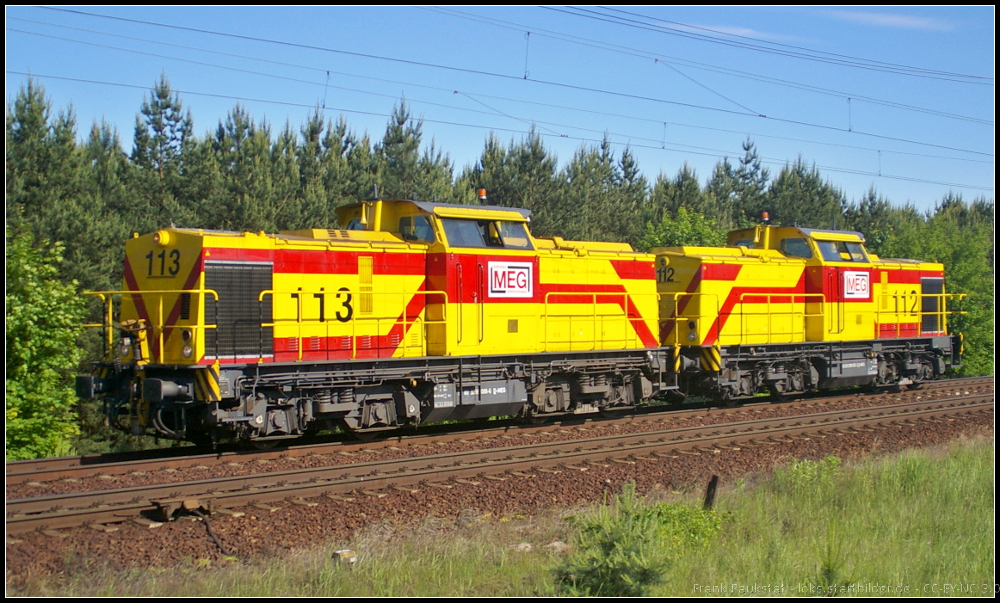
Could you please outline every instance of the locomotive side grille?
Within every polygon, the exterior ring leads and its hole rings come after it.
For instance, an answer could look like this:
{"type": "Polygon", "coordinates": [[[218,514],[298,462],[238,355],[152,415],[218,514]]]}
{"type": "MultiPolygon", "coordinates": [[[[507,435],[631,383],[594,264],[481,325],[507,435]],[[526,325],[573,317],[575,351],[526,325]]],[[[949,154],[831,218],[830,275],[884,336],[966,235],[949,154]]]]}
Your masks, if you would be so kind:
{"type": "Polygon", "coordinates": [[[180,320],[190,320],[191,293],[182,293],[180,296],[181,305],[180,306],[180,320]]]}
{"type": "Polygon", "coordinates": [[[205,287],[217,292],[219,296],[218,303],[207,302],[205,323],[218,325],[216,329],[208,329],[206,336],[206,355],[222,357],[252,357],[269,356],[273,354],[273,327],[261,327],[262,323],[272,323],[272,296],[265,296],[263,301],[258,301],[261,292],[272,289],[272,264],[251,262],[209,262],[205,262],[205,287]]]}
{"type": "Polygon", "coordinates": [[[922,297],[921,304],[921,310],[922,314],[921,323],[921,331],[925,333],[942,331],[942,315],[938,313],[942,311],[943,298],[939,296],[944,292],[944,279],[939,277],[934,278],[921,278],[922,297]]]}
{"type": "Polygon", "coordinates": [[[358,262],[360,294],[360,299],[359,310],[361,314],[368,315],[373,313],[373,258],[369,256],[363,256],[358,258],[358,262]]]}

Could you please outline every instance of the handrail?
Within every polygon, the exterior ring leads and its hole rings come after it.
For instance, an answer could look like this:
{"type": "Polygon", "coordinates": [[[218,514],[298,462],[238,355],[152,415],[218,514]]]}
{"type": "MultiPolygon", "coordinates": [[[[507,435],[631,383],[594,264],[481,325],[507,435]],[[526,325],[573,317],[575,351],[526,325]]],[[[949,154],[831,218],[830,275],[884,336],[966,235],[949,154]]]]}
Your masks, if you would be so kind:
{"type": "MultiPolygon", "coordinates": [[[[934,299],[939,310],[933,311],[925,311],[922,307],[916,311],[910,312],[904,308],[900,310],[897,304],[893,310],[881,310],[882,302],[891,299],[898,299],[903,296],[886,292],[880,295],[875,311],[877,325],[888,324],[895,325],[894,334],[896,338],[903,337],[901,316],[915,317],[918,328],[918,333],[923,334],[923,318],[935,316],[940,329],[933,333],[947,333],[947,317],[952,315],[957,316],[967,315],[966,311],[948,309],[949,301],[961,301],[969,295],[962,293],[941,293],[933,294],[921,293],[917,295],[915,303],[922,306],[925,299],[934,299]],[[890,317],[889,322],[883,323],[881,319],[884,315],[890,317]]],[[[881,330],[876,336],[881,336],[881,330]]]]}
{"type": "MultiPolygon", "coordinates": [[[[202,296],[210,294],[217,303],[219,299],[219,295],[214,289],[178,289],[156,290],[122,290],[84,291],[83,295],[98,297],[106,305],[107,309],[102,323],[88,323],[83,325],[84,328],[105,328],[105,356],[113,355],[114,334],[113,307],[114,295],[122,296],[129,295],[136,296],[157,295],[157,322],[151,325],[139,328],[152,330],[157,339],[159,353],[162,359],[164,347],[163,332],[169,326],[164,324],[163,301],[163,296],[168,294],[175,295],[190,293],[202,296]]],[[[204,329],[215,329],[218,325],[197,324],[183,326],[193,330],[204,329]]],[[[135,330],[123,328],[118,322],[118,328],[124,330],[135,330]]]]}
{"type": "MultiPolygon", "coordinates": [[[[303,326],[323,325],[325,329],[325,338],[330,339],[330,327],[340,325],[344,327],[350,324],[350,334],[346,336],[351,338],[350,358],[357,358],[358,324],[370,325],[374,322],[376,338],[381,331],[382,323],[389,322],[393,325],[402,323],[407,331],[419,323],[426,325],[447,323],[447,315],[448,295],[446,291],[428,290],[408,291],[382,291],[372,292],[373,295],[402,297],[402,307],[405,307],[407,301],[406,296],[422,295],[427,296],[443,296],[442,318],[437,320],[428,320],[418,315],[411,320],[404,314],[400,316],[360,316],[355,311],[349,321],[341,321],[327,317],[317,318],[305,318],[302,305],[305,297],[311,294],[337,294],[337,291],[292,290],[286,291],[269,289],[261,291],[257,301],[262,304],[266,295],[298,295],[296,318],[272,318],[272,322],[266,323],[262,321],[260,326],[274,328],[296,324],[296,355],[298,360],[302,360],[304,347],[301,343],[303,336],[303,326]]],[[[405,338],[401,336],[400,342],[404,350],[408,348],[405,338]]]]}
{"type": "MultiPolygon", "coordinates": [[[[740,295],[738,303],[742,309],[748,304],[744,301],[746,297],[767,297],[766,303],[768,320],[767,325],[767,343],[773,343],[773,316],[787,316],[792,317],[801,316],[803,341],[805,339],[806,323],[807,318],[826,316],[822,302],[826,299],[823,293],[768,293],[744,292],[740,295]],[[772,297],[781,298],[791,298],[791,302],[785,302],[784,305],[802,305],[803,311],[776,312],[772,310],[772,297]],[[818,303],[814,301],[808,301],[804,299],[801,303],[794,300],[798,297],[804,298],[819,297],[821,311],[817,313],[809,313],[805,311],[806,304],[818,303]]],[[[742,312],[736,313],[730,313],[730,317],[734,314],[742,317],[751,316],[760,316],[759,312],[742,312]]],[[[745,321],[741,320],[741,329],[740,334],[743,339],[751,335],[745,331],[745,321]]],[[[801,331],[790,330],[786,335],[791,336],[801,331]]],[[[777,304],[782,302],[773,302],[777,304]]]]}
{"type": "MultiPolygon", "coordinates": [[[[605,323],[602,319],[599,324],[598,318],[606,318],[610,317],[621,321],[625,327],[625,338],[621,340],[623,344],[639,342],[633,323],[637,321],[646,322],[641,316],[633,318],[628,315],[628,300],[632,298],[656,295],[655,293],[632,293],[625,291],[602,292],[584,291],[552,291],[546,293],[543,299],[542,350],[549,351],[549,342],[548,336],[550,319],[568,319],[568,324],[572,324],[573,318],[583,317],[580,313],[550,314],[550,297],[557,296],[579,296],[590,297],[591,314],[589,318],[593,327],[590,351],[598,349],[598,324],[603,328],[605,323]],[[622,311],[598,314],[598,304],[613,305],[622,311]],[[598,297],[615,298],[615,301],[599,301],[598,297]],[[626,327],[633,326],[631,331],[626,327]]],[[[553,344],[561,343],[566,344],[572,349],[575,341],[571,337],[565,341],[552,341],[553,344]]],[[[602,338],[601,342],[608,341],[602,338]]]]}

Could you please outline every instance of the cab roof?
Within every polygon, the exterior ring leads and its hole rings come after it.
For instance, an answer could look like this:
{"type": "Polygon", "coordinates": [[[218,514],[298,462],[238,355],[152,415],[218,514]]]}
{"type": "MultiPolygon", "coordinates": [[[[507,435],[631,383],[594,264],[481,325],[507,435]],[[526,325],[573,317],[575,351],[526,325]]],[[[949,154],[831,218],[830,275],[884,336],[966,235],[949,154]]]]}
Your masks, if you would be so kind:
{"type": "Polygon", "coordinates": [[[365,204],[376,202],[410,204],[425,212],[439,217],[477,219],[497,219],[521,222],[530,222],[530,210],[518,208],[484,205],[469,205],[408,200],[372,199],[343,206],[339,209],[347,211],[361,207],[365,204]]]}

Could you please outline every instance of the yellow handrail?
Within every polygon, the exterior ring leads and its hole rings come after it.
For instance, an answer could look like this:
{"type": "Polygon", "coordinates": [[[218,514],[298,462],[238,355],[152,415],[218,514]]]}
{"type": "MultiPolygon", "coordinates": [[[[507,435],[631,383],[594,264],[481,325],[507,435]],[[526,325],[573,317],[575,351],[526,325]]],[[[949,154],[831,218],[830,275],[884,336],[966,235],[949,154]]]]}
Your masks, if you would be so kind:
{"type": "MultiPolygon", "coordinates": [[[[98,297],[107,307],[103,323],[88,323],[83,325],[84,328],[105,328],[105,336],[106,354],[113,354],[114,335],[113,306],[114,296],[123,296],[127,295],[140,296],[157,295],[157,322],[149,326],[140,328],[151,329],[156,337],[161,356],[164,349],[163,332],[168,325],[164,325],[163,304],[163,296],[189,293],[201,296],[210,294],[217,303],[219,299],[218,293],[211,289],[169,289],[167,290],[142,290],[138,291],[128,290],[86,291],[83,295],[98,297]]],[[[214,329],[217,325],[195,324],[184,326],[193,330],[202,329],[214,329]]],[[[123,330],[130,330],[123,327],[119,323],[118,327],[123,330]]]]}
{"type": "MultiPolygon", "coordinates": [[[[633,344],[640,342],[634,328],[630,332],[627,327],[635,321],[645,322],[645,317],[632,318],[628,317],[628,300],[640,297],[657,295],[653,293],[632,293],[625,291],[602,292],[584,291],[554,291],[546,293],[543,299],[542,331],[543,335],[542,344],[543,351],[549,351],[549,344],[566,344],[572,349],[574,342],[572,337],[564,341],[549,341],[548,336],[550,319],[567,319],[567,323],[571,326],[574,317],[582,317],[581,313],[550,314],[550,297],[557,296],[581,296],[590,298],[591,314],[587,317],[593,325],[592,336],[589,350],[598,350],[598,323],[602,331],[605,324],[604,318],[611,318],[622,323],[625,328],[625,339],[621,340],[622,345],[633,344]],[[598,307],[601,303],[607,306],[613,305],[622,311],[598,313],[598,307]],[[611,298],[616,301],[598,301],[598,297],[611,298]],[[598,318],[602,319],[599,323],[598,318]]],[[[606,343],[602,336],[600,342],[606,343]]]]}
{"type": "MultiPolygon", "coordinates": [[[[357,358],[357,343],[359,324],[370,325],[374,323],[376,337],[381,331],[382,323],[387,321],[394,325],[401,321],[407,331],[420,322],[426,325],[447,323],[448,292],[432,290],[420,290],[418,291],[385,291],[371,292],[372,295],[391,296],[402,296],[402,308],[406,306],[408,296],[422,295],[426,296],[439,295],[445,299],[442,305],[442,318],[438,320],[428,320],[419,316],[409,321],[406,316],[359,316],[355,312],[350,321],[350,333],[351,343],[350,358],[357,358]]],[[[258,302],[262,304],[266,295],[298,295],[296,315],[295,319],[287,318],[275,318],[269,323],[261,323],[261,327],[278,327],[294,323],[296,327],[296,345],[297,359],[302,361],[303,349],[303,325],[321,325],[326,329],[325,337],[330,338],[330,326],[346,326],[348,322],[341,322],[335,319],[305,318],[302,305],[305,295],[335,294],[339,291],[297,290],[263,290],[258,297],[258,302]]],[[[402,336],[400,342],[405,350],[408,346],[402,336]]],[[[342,290],[338,293],[351,293],[342,290]]]]}

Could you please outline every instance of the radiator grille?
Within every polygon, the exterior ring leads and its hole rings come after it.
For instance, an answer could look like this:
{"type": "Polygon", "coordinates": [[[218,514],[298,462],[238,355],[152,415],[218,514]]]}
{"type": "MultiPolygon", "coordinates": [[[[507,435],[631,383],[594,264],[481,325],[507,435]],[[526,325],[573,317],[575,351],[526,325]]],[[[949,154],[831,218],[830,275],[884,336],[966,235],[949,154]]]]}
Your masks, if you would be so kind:
{"type": "Polygon", "coordinates": [[[942,315],[940,314],[943,299],[940,295],[944,292],[943,278],[921,278],[921,286],[923,295],[921,303],[922,318],[921,321],[921,332],[938,332],[942,331],[942,315]]]}
{"type": "Polygon", "coordinates": [[[272,289],[272,265],[268,263],[228,262],[205,262],[205,287],[218,293],[219,298],[217,303],[208,302],[206,309],[206,324],[217,324],[217,329],[208,329],[206,340],[206,355],[221,357],[257,357],[273,355],[273,328],[260,325],[272,322],[272,296],[266,295],[262,301],[258,302],[261,292],[272,289]]]}

